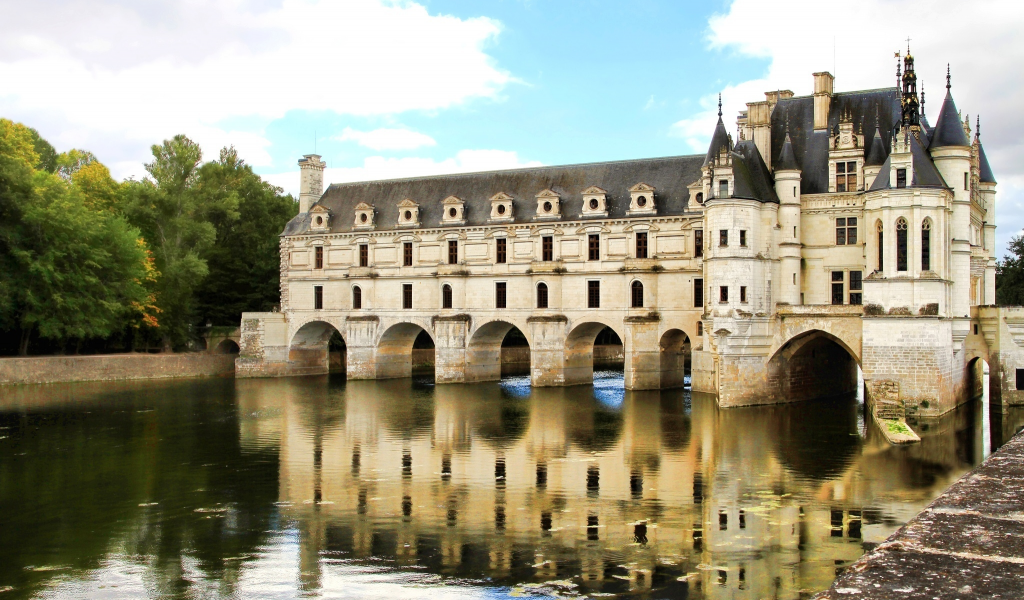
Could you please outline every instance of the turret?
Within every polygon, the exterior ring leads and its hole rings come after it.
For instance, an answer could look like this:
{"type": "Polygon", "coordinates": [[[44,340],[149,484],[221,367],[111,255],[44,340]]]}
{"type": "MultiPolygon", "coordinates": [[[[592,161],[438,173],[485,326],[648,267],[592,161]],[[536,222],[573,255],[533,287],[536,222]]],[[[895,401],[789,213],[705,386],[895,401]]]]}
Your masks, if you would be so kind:
{"type": "Polygon", "coordinates": [[[300,168],[300,183],[299,210],[300,214],[308,212],[310,206],[320,198],[323,192],[323,173],[326,163],[322,161],[320,155],[312,154],[307,154],[297,162],[300,168]]]}
{"type": "Polygon", "coordinates": [[[874,181],[886,159],[886,152],[884,142],[881,136],[879,121],[876,114],[876,120],[874,132],[871,141],[867,144],[868,150],[865,158],[864,169],[864,189],[869,189],[874,181]]]}
{"type": "Polygon", "coordinates": [[[778,222],[780,227],[779,251],[781,272],[780,301],[793,305],[801,304],[802,274],[800,269],[802,253],[801,230],[801,199],[800,199],[802,172],[796,160],[795,153],[787,125],[785,140],[776,162],[774,173],[776,194],[780,202],[778,222]]]}
{"type": "Polygon", "coordinates": [[[980,118],[977,119],[975,130],[975,139],[976,153],[978,165],[978,179],[977,190],[980,202],[985,211],[984,222],[984,246],[988,255],[984,283],[984,295],[983,304],[995,304],[995,263],[996,259],[995,240],[996,218],[996,180],[980,140],[980,118]]]}

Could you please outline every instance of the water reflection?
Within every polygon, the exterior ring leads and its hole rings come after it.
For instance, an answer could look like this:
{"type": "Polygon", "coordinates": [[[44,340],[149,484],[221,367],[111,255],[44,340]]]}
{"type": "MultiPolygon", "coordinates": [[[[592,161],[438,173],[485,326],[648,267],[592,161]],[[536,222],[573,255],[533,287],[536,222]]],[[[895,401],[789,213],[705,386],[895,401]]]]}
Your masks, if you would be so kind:
{"type": "Polygon", "coordinates": [[[896,448],[865,423],[857,399],[719,411],[713,398],[684,391],[623,392],[620,373],[600,373],[593,387],[533,389],[522,377],[491,384],[440,386],[417,380],[347,381],[339,377],[26,387],[5,395],[0,408],[0,589],[11,588],[2,597],[296,597],[563,596],[603,594],[694,598],[757,597],[797,598],[828,586],[838,571],[890,534],[975,463],[1024,423],[1024,411],[992,414],[992,431],[980,402],[938,419],[916,422],[922,443],[896,448]]]}

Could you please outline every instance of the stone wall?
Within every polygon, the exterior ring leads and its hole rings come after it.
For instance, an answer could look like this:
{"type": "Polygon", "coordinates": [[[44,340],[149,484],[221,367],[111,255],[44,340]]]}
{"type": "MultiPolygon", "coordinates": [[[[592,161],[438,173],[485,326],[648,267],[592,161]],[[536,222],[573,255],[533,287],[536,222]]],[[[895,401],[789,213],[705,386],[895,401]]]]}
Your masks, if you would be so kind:
{"type": "Polygon", "coordinates": [[[182,353],[178,354],[132,354],[77,356],[59,356],[4,358],[0,360],[0,384],[34,384],[85,381],[102,381],[196,377],[230,376],[235,371],[235,354],[182,353]]]}
{"type": "Polygon", "coordinates": [[[955,362],[963,360],[963,353],[953,353],[951,322],[934,317],[880,317],[864,317],[863,326],[863,370],[865,379],[894,380],[899,382],[902,399],[909,411],[927,414],[944,414],[966,399],[961,398],[962,369],[955,368],[955,362]]]}

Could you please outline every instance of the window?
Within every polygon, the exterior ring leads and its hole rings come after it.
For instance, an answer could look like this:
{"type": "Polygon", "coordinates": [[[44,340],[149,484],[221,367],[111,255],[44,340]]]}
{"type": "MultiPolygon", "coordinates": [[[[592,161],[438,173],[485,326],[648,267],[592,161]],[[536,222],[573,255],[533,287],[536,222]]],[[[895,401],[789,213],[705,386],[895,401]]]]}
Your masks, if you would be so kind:
{"type": "Polygon", "coordinates": [[[458,240],[448,240],[448,264],[458,264],[458,240]]]}
{"type": "Polygon", "coordinates": [[[323,309],[323,286],[314,286],[314,309],[318,310],[323,309]]]}
{"type": "Polygon", "coordinates": [[[850,161],[848,162],[836,162],[836,192],[857,191],[857,161],[850,161]]]}
{"type": "Polygon", "coordinates": [[[702,338],[703,334],[703,325],[702,321],[698,321],[697,324],[697,336],[702,338]]]}
{"type": "Polygon", "coordinates": [[[549,307],[548,298],[548,286],[544,283],[539,283],[537,286],[537,308],[541,309],[545,309],[549,307]]]}
{"type": "Polygon", "coordinates": [[[724,247],[728,246],[728,230],[722,229],[724,230],[720,230],[720,246],[724,247]]]}
{"type": "Polygon", "coordinates": [[[728,189],[728,180],[719,180],[719,197],[724,198],[729,196],[728,189]]]}
{"type": "Polygon", "coordinates": [[[702,257],[704,248],[704,238],[702,229],[694,230],[694,257],[702,257]]]}
{"type": "Polygon", "coordinates": [[[849,304],[854,305],[862,305],[862,271],[849,271],[849,304]]]}
{"type": "Polygon", "coordinates": [[[728,286],[720,286],[720,303],[728,303],[729,297],[728,286]]]}
{"type": "Polygon", "coordinates": [[[588,289],[587,300],[588,308],[600,308],[600,281],[588,281],[588,289]]]}
{"type": "Polygon", "coordinates": [[[931,222],[927,218],[922,224],[921,241],[921,267],[922,271],[930,270],[930,232],[931,222]]]}
{"type": "Polygon", "coordinates": [[[1016,390],[1024,390],[1024,369],[1017,368],[1015,376],[1016,382],[1015,386],[1016,390]]]}
{"type": "Polygon", "coordinates": [[[643,289],[643,284],[639,281],[633,281],[631,285],[631,304],[632,308],[641,308],[644,306],[643,289]]]}
{"type": "Polygon", "coordinates": [[[412,266],[413,262],[413,246],[411,242],[405,242],[403,245],[403,262],[404,266],[412,266]]]}
{"type": "Polygon", "coordinates": [[[969,190],[969,172],[964,172],[964,190],[967,191],[969,190]]]}
{"type": "Polygon", "coordinates": [[[849,217],[845,218],[836,218],[836,245],[855,245],[857,242],[857,217],[849,217]]]}
{"type": "Polygon", "coordinates": [[[315,246],[315,269],[323,269],[323,246],[315,246]]]}
{"type": "Polygon", "coordinates": [[[740,286],[740,302],[743,303],[747,302],[747,293],[746,295],[747,287],[745,286],[740,286]]]}
{"type": "Polygon", "coordinates": [[[352,289],[352,307],[357,310],[362,309],[362,297],[361,288],[358,286],[354,286],[352,289]]]}
{"type": "Polygon", "coordinates": [[[361,244],[359,247],[359,267],[368,267],[368,244],[361,244]]]}
{"type": "Polygon", "coordinates": [[[588,260],[595,261],[600,259],[600,236],[597,234],[590,234],[588,237],[588,260]]]}
{"type": "Polygon", "coordinates": [[[694,280],[694,286],[693,293],[694,303],[694,307],[702,308],[704,304],[703,293],[703,278],[698,278],[694,280]]]}
{"type": "Polygon", "coordinates": [[[703,204],[704,200],[704,196],[702,192],[698,192],[696,195],[696,202],[699,204],[703,204]]]}
{"type": "Polygon", "coordinates": [[[906,188],[907,184],[907,169],[896,169],[896,188],[906,188]]]}
{"type": "Polygon", "coordinates": [[[499,309],[507,308],[507,286],[506,282],[496,282],[495,287],[495,307],[499,309]]]}
{"type": "Polygon", "coordinates": [[[740,230],[740,234],[739,241],[741,247],[745,247],[747,246],[746,237],[746,230],[740,230]]]}
{"type": "Polygon", "coordinates": [[[636,254],[636,258],[640,258],[643,259],[648,258],[648,240],[646,232],[637,232],[635,242],[636,246],[635,250],[636,254]]]}
{"type": "Polygon", "coordinates": [[[413,288],[412,284],[403,284],[403,309],[413,309],[413,288]]]}
{"type": "Polygon", "coordinates": [[[499,264],[503,264],[507,263],[507,238],[496,238],[496,262],[499,264]]]}
{"type": "Polygon", "coordinates": [[[881,222],[876,222],[878,259],[877,270],[880,272],[884,271],[884,251],[883,228],[881,222]]]}
{"type": "Polygon", "coordinates": [[[896,251],[897,271],[907,271],[907,221],[901,217],[896,221],[896,251]]]}
{"type": "Polygon", "coordinates": [[[453,297],[451,285],[445,284],[442,287],[442,309],[451,309],[453,306],[453,297]]]}
{"type": "Polygon", "coordinates": [[[843,271],[832,271],[831,276],[831,303],[834,305],[842,305],[844,302],[844,285],[845,277],[843,271]]]}
{"type": "Polygon", "coordinates": [[[548,262],[553,260],[553,236],[542,236],[542,261],[548,262]]]}

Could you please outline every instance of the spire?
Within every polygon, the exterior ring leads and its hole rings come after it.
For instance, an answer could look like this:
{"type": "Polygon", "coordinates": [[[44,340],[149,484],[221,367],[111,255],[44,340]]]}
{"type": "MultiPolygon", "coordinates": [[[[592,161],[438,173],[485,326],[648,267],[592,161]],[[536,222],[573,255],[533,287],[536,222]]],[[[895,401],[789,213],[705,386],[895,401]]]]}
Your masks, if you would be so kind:
{"type": "Polygon", "coordinates": [[[865,162],[866,166],[882,165],[885,161],[886,155],[884,144],[880,132],[880,126],[878,114],[876,112],[876,121],[874,133],[868,147],[868,151],[865,162]]]}
{"type": "Polygon", "coordinates": [[[702,166],[712,165],[723,147],[728,150],[732,150],[732,146],[731,137],[725,128],[722,118],[721,103],[721,99],[719,99],[719,106],[718,119],[706,157],[702,166]]]}
{"type": "Polygon", "coordinates": [[[718,116],[720,120],[721,118],[723,113],[722,112],[722,100],[721,93],[719,93],[718,96],[718,116]]]}
{"type": "Polygon", "coordinates": [[[905,125],[914,126],[919,125],[919,111],[920,105],[917,94],[917,79],[914,64],[914,58],[910,52],[909,47],[909,37],[908,39],[908,51],[904,58],[904,70],[901,81],[902,85],[902,94],[901,101],[902,113],[901,120],[905,125]]]}
{"type": "Polygon", "coordinates": [[[950,65],[948,62],[947,65],[946,86],[947,91],[951,89],[951,82],[950,65]]]}
{"type": "Polygon", "coordinates": [[[980,140],[980,115],[976,115],[976,117],[975,138],[980,140]]]}
{"type": "Polygon", "coordinates": [[[959,118],[959,112],[952,97],[951,92],[949,69],[947,64],[947,92],[942,104],[935,126],[932,133],[929,148],[933,148],[949,146],[970,146],[970,141],[959,118]]]}

